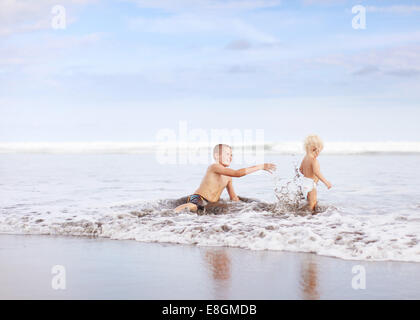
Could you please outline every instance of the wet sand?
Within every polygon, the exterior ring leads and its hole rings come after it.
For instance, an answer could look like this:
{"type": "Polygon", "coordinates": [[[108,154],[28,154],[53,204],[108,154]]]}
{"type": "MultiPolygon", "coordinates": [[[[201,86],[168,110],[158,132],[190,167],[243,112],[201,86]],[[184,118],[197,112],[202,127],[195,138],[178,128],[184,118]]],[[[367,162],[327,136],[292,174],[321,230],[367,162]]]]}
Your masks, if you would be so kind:
{"type": "Polygon", "coordinates": [[[0,299],[420,299],[420,263],[350,261],[310,254],[272,251],[253,251],[233,248],[203,247],[115,240],[23,235],[0,235],[0,299]],[[358,265],[363,266],[366,272],[366,289],[352,289],[352,268],[358,265]],[[58,275],[52,273],[53,265],[62,265],[65,269],[66,289],[52,289],[52,280],[58,275]]]}

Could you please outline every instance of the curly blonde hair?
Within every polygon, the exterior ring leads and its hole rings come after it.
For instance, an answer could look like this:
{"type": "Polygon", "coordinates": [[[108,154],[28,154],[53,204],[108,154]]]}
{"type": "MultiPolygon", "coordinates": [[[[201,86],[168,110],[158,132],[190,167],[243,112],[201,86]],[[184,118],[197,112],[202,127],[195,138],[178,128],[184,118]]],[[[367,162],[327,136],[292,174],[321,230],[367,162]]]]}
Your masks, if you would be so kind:
{"type": "Polygon", "coordinates": [[[324,146],[322,139],[319,136],[315,135],[310,135],[306,137],[304,141],[304,147],[307,153],[309,153],[315,151],[316,149],[320,152],[323,150],[324,146]]]}

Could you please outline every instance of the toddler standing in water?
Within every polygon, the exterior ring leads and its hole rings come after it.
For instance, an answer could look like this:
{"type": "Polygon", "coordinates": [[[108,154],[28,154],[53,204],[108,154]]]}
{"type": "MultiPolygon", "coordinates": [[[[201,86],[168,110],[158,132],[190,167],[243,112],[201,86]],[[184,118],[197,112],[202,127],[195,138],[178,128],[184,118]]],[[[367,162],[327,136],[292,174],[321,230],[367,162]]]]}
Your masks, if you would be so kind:
{"type": "Polygon", "coordinates": [[[314,211],[317,203],[317,194],[316,187],[319,180],[321,180],[327,187],[329,190],[332,186],[331,183],[325,179],[320,170],[320,166],[317,158],[323,148],[323,143],[321,139],[316,135],[311,135],[305,138],[304,145],[306,151],[306,155],[302,161],[299,171],[303,174],[303,192],[308,201],[309,210],[314,211]]]}

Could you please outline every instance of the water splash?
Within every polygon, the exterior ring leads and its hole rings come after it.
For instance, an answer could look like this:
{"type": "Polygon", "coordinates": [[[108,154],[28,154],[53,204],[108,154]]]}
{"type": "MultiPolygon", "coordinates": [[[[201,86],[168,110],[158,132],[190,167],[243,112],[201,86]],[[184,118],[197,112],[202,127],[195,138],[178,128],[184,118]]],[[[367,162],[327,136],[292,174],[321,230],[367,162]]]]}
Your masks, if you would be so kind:
{"type": "Polygon", "coordinates": [[[294,158],[294,174],[293,178],[284,178],[277,176],[274,177],[274,192],[276,197],[278,201],[276,205],[276,210],[280,212],[285,212],[297,214],[301,215],[309,212],[305,209],[306,203],[305,198],[303,193],[302,182],[302,176],[299,171],[299,166],[298,161],[294,158]]]}

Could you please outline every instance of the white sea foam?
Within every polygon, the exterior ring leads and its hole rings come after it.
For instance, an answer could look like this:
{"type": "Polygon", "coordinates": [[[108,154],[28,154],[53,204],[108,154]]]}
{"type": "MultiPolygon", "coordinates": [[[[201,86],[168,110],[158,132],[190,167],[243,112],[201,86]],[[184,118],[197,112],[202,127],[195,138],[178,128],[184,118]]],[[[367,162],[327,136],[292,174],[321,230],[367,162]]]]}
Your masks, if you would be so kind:
{"type": "MultiPolygon", "coordinates": [[[[161,148],[176,149],[180,152],[188,152],[186,144],[169,143],[161,144],[154,142],[52,142],[0,142],[0,154],[29,153],[54,154],[133,154],[152,153],[161,148]]],[[[395,142],[390,141],[386,142],[326,142],[323,154],[350,154],[393,153],[420,153],[420,142],[395,142]]],[[[265,153],[272,154],[303,154],[302,142],[268,142],[263,145],[246,144],[244,145],[232,145],[237,149],[241,148],[245,152],[252,152],[253,149],[263,147],[265,153]]],[[[187,144],[189,149],[209,149],[213,147],[207,143],[202,143],[192,142],[187,144]]]]}
{"type": "Polygon", "coordinates": [[[236,193],[261,200],[235,203],[209,210],[206,215],[184,213],[177,215],[172,210],[185,200],[167,200],[189,195],[199,184],[207,166],[181,165],[174,167],[159,164],[153,154],[137,156],[125,155],[48,155],[44,156],[15,154],[0,157],[0,233],[11,233],[107,237],[113,239],[129,239],[146,242],[166,242],[205,246],[228,246],[256,250],[285,250],[299,252],[309,252],[346,259],[367,260],[391,260],[420,262],[420,204],[418,196],[420,188],[419,155],[403,155],[351,157],[322,157],[320,161],[323,172],[333,184],[333,188],[327,191],[322,184],[318,183],[318,193],[321,209],[317,215],[313,216],[301,210],[302,202],[296,177],[296,166],[300,157],[272,155],[266,159],[277,163],[277,171],[274,177],[264,172],[260,175],[251,175],[234,181],[236,193]]]}
{"type": "Polygon", "coordinates": [[[107,208],[96,208],[75,217],[50,213],[24,215],[18,214],[0,215],[0,233],[16,233],[54,235],[93,236],[122,240],[130,239],[145,242],[162,242],[206,246],[223,246],[236,247],[254,250],[282,250],[298,252],[309,252],[346,259],[379,261],[388,260],[420,262],[420,218],[402,213],[384,214],[348,215],[338,208],[327,208],[317,215],[289,213],[284,212],[275,204],[260,202],[252,202],[236,204],[230,204],[229,209],[223,208],[210,214],[200,215],[188,213],[174,214],[172,208],[176,205],[176,201],[153,201],[118,205],[107,208]]]}

